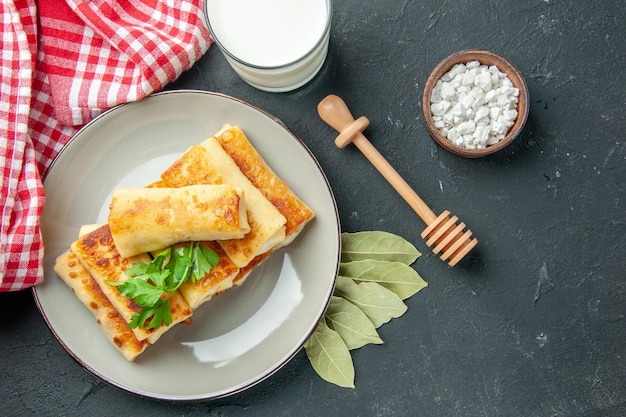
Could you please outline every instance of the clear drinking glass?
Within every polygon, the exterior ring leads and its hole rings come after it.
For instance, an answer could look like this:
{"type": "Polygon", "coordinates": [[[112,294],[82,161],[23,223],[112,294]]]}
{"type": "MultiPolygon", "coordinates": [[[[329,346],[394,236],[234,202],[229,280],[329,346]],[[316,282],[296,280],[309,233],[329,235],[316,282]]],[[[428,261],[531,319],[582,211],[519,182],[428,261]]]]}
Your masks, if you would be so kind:
{"type": "Polygon", "coordinates": [[[205,17],[213,39],[233,69],[244,81],[261,90],[273,92],[283,92],[297,89],[312,79],[320,70],[326,58],[329,44],[332,9],[331,0],[205,0],[205,17]]]}

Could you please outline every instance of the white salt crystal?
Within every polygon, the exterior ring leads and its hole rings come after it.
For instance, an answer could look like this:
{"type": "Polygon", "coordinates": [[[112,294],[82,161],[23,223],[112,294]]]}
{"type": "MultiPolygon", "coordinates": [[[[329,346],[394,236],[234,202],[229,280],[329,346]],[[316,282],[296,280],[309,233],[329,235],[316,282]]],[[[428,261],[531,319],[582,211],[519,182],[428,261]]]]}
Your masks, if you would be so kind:
{"type": "Polygon", "coordinates": [[[497,100],[497,105],[503,108],[508,108],[509,106],[510,100],[507,96],[503,95],[498,95],[497,100]]]}
{"type": "Polygon", "coordinates": [[[461,137],[461,136],[456,128],[450,128],[448,132],[447,137],[451,142],[455,142],[457,139],[461,137]]]}
{"type": "Polygon", "coordinates": [[[476,111],[476,113],[474,117],[475,121],[477,119],[481,119],[486,117],[489,116],[490,112],[490,110],[489,108],[485,106],[480,106],[476,111]]]}
{"type": "Polygon", "coordinates": [[[482,126],[477,126],[475,133],[475,139],[478,143],[487,144],[487,142],[489,138],[490,129],[488,126],[484,126],[480,125],[482,126]]]}
{"type": "Polygon", "coordinates": [[[495,90],[490,90],[486,92],[485,96],[484,96],[486,101],[491,102],[497,102],[497,100],[499,96],[497,91],[495,90]]]}
{"type": "Polygon", "coordinates": [[[502,95],[507,95],[505,96],[513,95],[515,89],[513,87],[505,86],[501,86],[501,87],[497,89],[498,93],[502,95]]]}
{"type": "Polygon", "coordinates": [[[491,124],[491,131],[496,134],[500,134],[504,133],[506,129],[506,125],[500,121],[498,120],[491,124]]]}
{"type": "Polygon", "coordinates": [[[501,139],[494,135],[488,135],[488,137],[486,141],[485,142],[486,145],[493,145],[499,142],[501,139]]]}
{"type": "Polygon", "coordinates": [[[451,103],[447,101],[440,101],[435,103],[431,104],[431,113],[434,115],[443,115],[448,110],[451,105],[451,103]]]}
{"type": "Polygon", "coordinates": [[[491,81],[489,76],[481,73],[480,74],[476,74],[474,77],[474,84],[477,86],[484,92],[488,91],[491,87],[491,81]]]}
{"type": "Polygon", "coordinates": [[[453,67],[437,81],[431,95],[431,112],[435,121],[435,125],[450,142],[462,147],[469,149],[485,148],[496,143],[503,138],[513,124],[517,116],[517,107],[519,92],[513,85],[509,78],[495,65],[488,66],[482,65],[477,61],[471,61],[464,64],[458,64],[453,67]]]}
{"type": "Polygon", "coordinates": [[[464,118],[466,114],[466,111],[464,106],[459,102],[458,102],[453,106],[452,111],[454,116],[462,117],[464,118]]]}
{"type": "Polygon", "coordinates": [[[441,88],[441,96],[443,100],[449,100],[455,97],[456,95],[456,91],[453,85],[449,82],[443,82],[441,88]]]}
{"type": "Polygon", "coordinates": [[[450,78],[451,79],[455,77],[456,75],[461,74],[466,71],[466,65],[464,64],[456,64],[456,65],[451,68],[451,69],[447,74],[450,78]]]}
{"type": "Polygon", "coordinates": [[[474,82],[474,76],[472,72],[468,71],[466,71],[463,75],[462,81],[462,85],[467,86],[471,86],[474,82]]]}
{"type": "Polygon", "coordinates": [[[475,99],[474,98],[471,94],[466,94],[460,97],[459,98],[459,103],[465,108],[470,108],[474,106],[475,99]]]}
{"type": "Polygon", "coordinates": [[[438,102],[442,100],[441,93],[441,87],[440,83],[437,83],[433,88],[432,92],[431,93],[431,102],[438,102]]]}
{"type": "Polygon", "coordinates": [[[486,103],[486,101],[484,96],[477,97],[473,104],[472,107],[475,110],[485,105],[486,103]]]}
{"type": "Polygon", "coordinates": [[[511,110],[505,110],[502,115],[506,120],[513,121],[516,119],[518,114],[517,110],[513,110],[515,109],[511,110]]]}
{"type": "Polygon", "coordinates": [[[474,121],[472,120],[467,120],[469,121],[465,121],[458,124],[458,132],[463,135],[468,134],[474,132],[476,126],[474,121]]]}
{"type": "Polygon", "coordinates": [[[453,77],[450,81],[450,84],[456,89],[457,89],[462,85],[463,75],[464,74],[457,74],[457,75],[453,77]]]}
{"type": "Polygon", "coordinates": [[[469,96],[470,95],[476,99],[477,99],[480,97],[484,97],[484,93],[481,88],[478,87],[474,87],[470,92],[469,96]]]}
{"type": "Polygon", "coordinates": [[[492,65],[490,66],[489,67],[489,72],[492,74],[496,75],[500,78],[502,78],[506,75],[500,71],[498,67],[496,65],[492,65]]]}

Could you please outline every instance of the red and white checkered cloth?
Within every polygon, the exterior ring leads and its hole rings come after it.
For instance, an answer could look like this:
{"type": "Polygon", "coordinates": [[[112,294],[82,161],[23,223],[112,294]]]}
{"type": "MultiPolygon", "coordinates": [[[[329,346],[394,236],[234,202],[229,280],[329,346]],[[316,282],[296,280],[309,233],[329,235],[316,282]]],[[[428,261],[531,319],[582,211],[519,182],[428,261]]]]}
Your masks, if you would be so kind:
{"type": "Polygon", "coordinates": [[[43,250],[39,221],[45,199],[41,179],[50,163],[79,127],[105,110],[119,104],[138,100],[160,89],[194,64],[209,48],[211,40],[202,11],[202,0],[10,0],[3,0],[0,4],[2,35],[0,89],[0,172],[2,183],[0,202],[2,217],[0,236],[0,291],[14,291],[31,287],[43,280],[42,258],[43,250]]]}

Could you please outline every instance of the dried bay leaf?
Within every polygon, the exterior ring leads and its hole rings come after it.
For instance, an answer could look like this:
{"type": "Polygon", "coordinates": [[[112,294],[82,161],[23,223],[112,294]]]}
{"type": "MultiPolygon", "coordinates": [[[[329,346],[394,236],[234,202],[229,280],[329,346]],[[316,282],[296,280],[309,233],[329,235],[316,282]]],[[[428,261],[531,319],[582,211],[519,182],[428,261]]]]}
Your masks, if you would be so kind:
{"type": "Polygon", "coordinates": [[[400,262],[392,262],[367,259],[365,260],[341,263],[340,268],[339,275],[351,278],[358,282],[375,282],[394,292],[403,300],[408,298],[427,286],[428,285],[412,267],[400,262]]]}
{"type": "Polygon", "coordinates": [[[329,328],[323,318],[314,332],[305,343],[304,346],[307,356],[313,368],[319,376],[328,382],[347,388],[354,388],[354,368],[350,352],[345,343],[337,332],[329,328]]]}
{"type": "Polygon", "coordinates": [[[381,231],[364,231],[362,232],[348,233],[346,232],[342,233],[342,245],[341,262],[348,262],[370,259],[393,262],[401,262],[410,266],[421,254],[412,244],[403,238],[392,233],[381,231]]]}
{"type": "Polygon", "coordinates": [[[372,231],[353,233],[342,233],[342,249],[340,269],[335,288],[324,317],[304,345],[308,359],[319,376],[328,382],[344,387],[354,388],[355,373],[350,350],[359,348],[369,343],[383,343],[376,329],[393,318],[399,317],[407,311],[407,305],[402,301],[429,285],[410,266],[421,254],[407,241],[400,237],[387,232],[372,231]]]}
{"type": "Polygon", "coordinates": [[[360,308],[341,297],[336,296],[332,296],[326,312],[326,320],[329,327],[337,332],[350,350],[359,348],[367,344],[381,344],[384,342],[380,338],[373,323],[364,312],[360,308]]]}
{"type": "Polygon", "coordinates": [[[399,296],[392,291],[374,282],[364,282],[358,283],[348,277],[338,276],[334,294],[345,299],[363,311],[371,321],[375,328],[379,327],[383,324],[389,322],[392,318],[396,318],[402,316],[407,311],[407,307],[399,296]]]}

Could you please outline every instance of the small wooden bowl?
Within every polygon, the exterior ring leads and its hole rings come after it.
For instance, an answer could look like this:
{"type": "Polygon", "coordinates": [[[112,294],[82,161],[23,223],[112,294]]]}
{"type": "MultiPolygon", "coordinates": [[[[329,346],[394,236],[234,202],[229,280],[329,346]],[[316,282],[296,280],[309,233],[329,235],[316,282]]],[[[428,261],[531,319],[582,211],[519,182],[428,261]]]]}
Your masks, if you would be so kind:
{"type": "Polygon", "coordinates": [[[526,122],[529,109],[528,92],[525,80],[516,68],[505,58],[493,52],[482,50],[464,50],[453,54],[442,61],[433,71],[426,81],[423,98],[423,106],[424,123],[434,141],[443,148],[456,155],[468,158],[480,158],[498,151],[510,144],[519,134],[526,122]],[[500,71],[506,74],[514,86],[519,89],[517,108],[518,115],[513,125],[503,139],[494,144],[482,149],[468,149],[454,144],[444,137],[434,123],[431,111],[431,94],[436,82],[456,64],[467,63],[471,61],[478,61],[486,66],[496,65],[500,71]]]}

